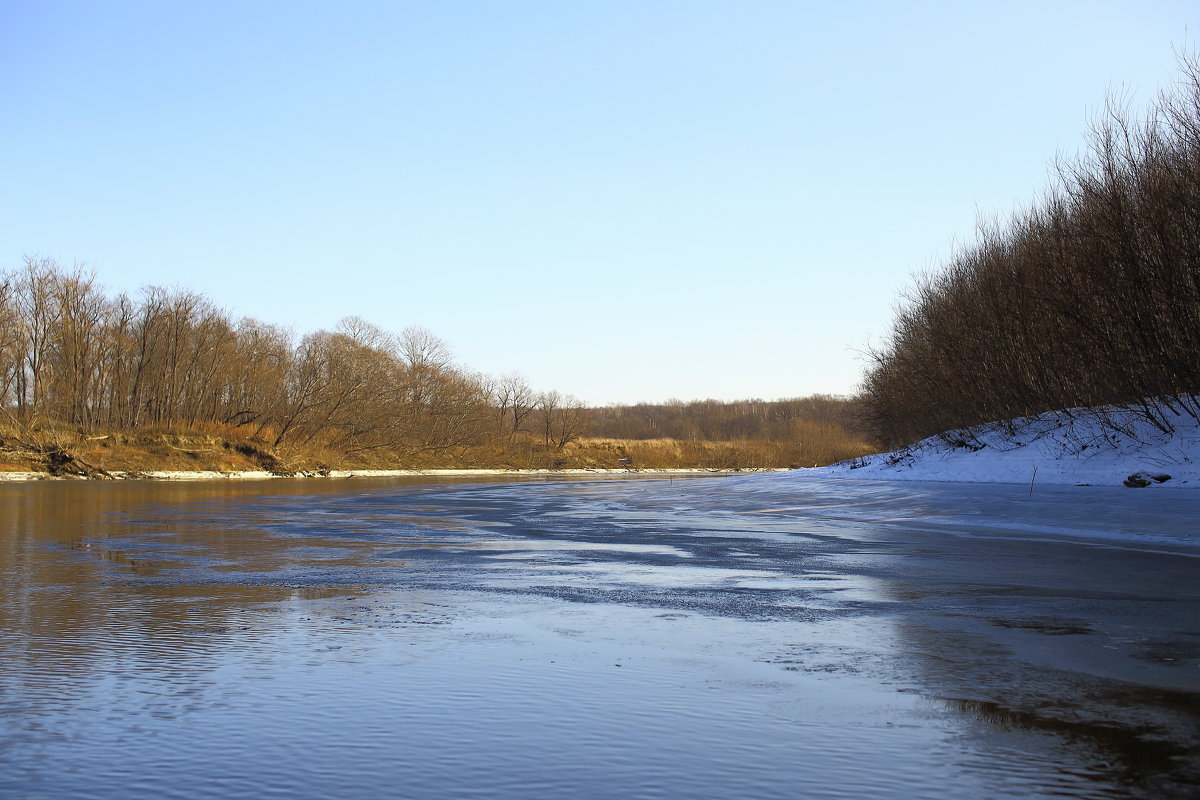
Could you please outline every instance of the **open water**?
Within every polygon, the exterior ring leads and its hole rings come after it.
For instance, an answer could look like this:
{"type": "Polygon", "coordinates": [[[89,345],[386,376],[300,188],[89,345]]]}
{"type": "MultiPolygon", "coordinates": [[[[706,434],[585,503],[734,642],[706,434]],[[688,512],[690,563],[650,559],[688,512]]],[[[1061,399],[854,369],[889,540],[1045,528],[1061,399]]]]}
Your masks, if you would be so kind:
{"type": "Polygon", "coordinates": [[[1193,797],[1200,791],[1200,509],[1190,493],[1064,487],[1026,496],[1026,487],[894,484],[781,476],[452,482],[408,479],[177,483],[40,483],[0,487],[0,798],[464,797],[695,798],[1193,797]]]}

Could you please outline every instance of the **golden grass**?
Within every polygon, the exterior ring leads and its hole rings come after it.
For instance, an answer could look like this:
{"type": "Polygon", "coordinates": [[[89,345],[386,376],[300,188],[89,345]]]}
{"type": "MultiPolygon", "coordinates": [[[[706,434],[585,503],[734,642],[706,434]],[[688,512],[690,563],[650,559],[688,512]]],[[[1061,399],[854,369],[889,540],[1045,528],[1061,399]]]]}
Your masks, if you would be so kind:
{"type": "Polygon", "coordinates": [[[109,472],[143,472],[164,470],[229,472],[261,469],[281,473],[361,468],[388,469],[482,468],[501,469],[691,469],[720,470],[814,466],[860,456],[874,450],[870,445],[835,425],[797,424],[794,439],[783,442],[752,440],[714,441],[582,438],[559,449],[546,446],[539,438],[529,435],[492,440],[472,447],[433,451],[373,451],[349,455],[317,442],[272,449],[268,432],[209,423],[192,427],[146,428],[131,432],[84,432],[59,425],[40,423],[19,428],[0,428],[0,471],[49,470],[49,453],[62,450],[90,467],[109,472]]]}

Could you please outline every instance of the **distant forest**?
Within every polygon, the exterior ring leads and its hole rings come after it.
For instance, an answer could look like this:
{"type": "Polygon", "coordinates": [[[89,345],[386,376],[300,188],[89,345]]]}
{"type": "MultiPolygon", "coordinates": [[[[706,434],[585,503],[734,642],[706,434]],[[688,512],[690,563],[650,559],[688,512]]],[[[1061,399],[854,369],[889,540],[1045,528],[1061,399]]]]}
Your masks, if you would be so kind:
{"type": "Polygon", "coordinates": [[[884,445],[899,445],[945,431],[1052,410],[1129,408],[1169,433],[1180,414],[1200,415],[1200,61],[1182,58],[1181,76],[1173,90],[1162,93],[1143,116],[1135,119],[1114,101],[1093,125],[1085,155],[1059,163],[1054,183],[1042,198],[1003,223],[983,226],[976,243],[953,256],[943,268],[918,280],[905,299],[886,344],[871,353],[861,399],[866,422],[884,445]]]}
{"type": "Polygon", "coordinates": [[[283,471],[344,466],[495,467],[694,467],[718,469],[823,464],[861,454],[871,447],[851,430],[848,400],[822,396],[788,401],[701,402],[589,409],[570,395],[532,389],[520,375],[490,376],[474,373],[454,363],[449,346],[427,330],[412,327],[393,334],[358,318],[346,318],[334,329],[296,337],[286,328],[248,318],[236,319],[194,291],[150,287],[135,296],[105,294],[93,273],[81,267],[64,268],[50,259],[28,258],[23,266],[0,276],[0,466],[57,465],[98,473],[135,463],[147,469],[192,467],[189,458],[230,469],[261,466],[283,471]]]}

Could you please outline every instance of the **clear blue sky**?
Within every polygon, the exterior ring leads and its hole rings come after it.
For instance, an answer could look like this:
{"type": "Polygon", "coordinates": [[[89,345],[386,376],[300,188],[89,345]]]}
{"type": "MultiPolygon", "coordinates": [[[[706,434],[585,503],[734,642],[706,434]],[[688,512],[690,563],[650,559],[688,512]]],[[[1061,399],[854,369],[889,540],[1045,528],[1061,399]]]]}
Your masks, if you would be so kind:
{"type": "Polygon", "coordinates": [[[1089,118],[1110,89],[1124,90],[1139,105],[1176,77],[1172,46],[1194,48],[1200,5],[1189,2],[614,2],[254,2],[0,0],[0,267],[17,267],[26,253],[89,264],[114,292],[151,284],[194,288],[235,313],[311,332],[355,313],[391,330],[421,324],[450,342],[462,363],[486,373],[523,372],[536,387],[573,393],[590,402],[790,396],[854,390],[863,366],[854,352],[886,332],[898,290],[972,234],[977,216],[1005,213],[1039,193],[1054,155],[1078,150],[1089,118]]]}

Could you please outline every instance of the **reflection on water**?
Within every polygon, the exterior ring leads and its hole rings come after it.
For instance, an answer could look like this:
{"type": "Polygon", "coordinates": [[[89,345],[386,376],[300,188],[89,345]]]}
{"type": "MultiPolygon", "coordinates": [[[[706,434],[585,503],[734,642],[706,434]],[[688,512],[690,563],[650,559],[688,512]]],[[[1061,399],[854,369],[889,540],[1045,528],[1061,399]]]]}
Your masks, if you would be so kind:
{"type": "MultiPolygon", "coordinates": [[[[1028,712],[1007,708],[995,702],[954,698],[943,700],[949,707],[976,718],[992,730],[1009,731],[1036,730],[1054,734],[1058,740],[1067,744],[1089,746],[1099,753],[1115,756],[1119,759],[1115,765],[1128,784],[1136,785],[1156,775],[1172,772],[1184,757],[1179,748],[1171,743],[1147,735],[1146,731],[1134,728],[1080,723],[1028,712]]],[[[1043,761],[1063,758],[1060,752],[1043,754],[1043,761]]],[[[1187,698],[1179,698],[1183,703],[1192,702],[1187,698]]]]}
{"type": "MultiPolygon", "coordinates": [[[[956,495],[876,485],[817,484],[802,490],[778,482],[710,479],[437,483],[412,479],[246,483],[44,483],[0,487],[0,797],[472,796],[703,797],[1190,796],[1196,788],[1197,658],[1191,555],[1106,550],[1022,533],[1021,525],[954,528],[956,495]]],[[[970,502],[1000,508],[1009,500],[985,491],[970,502]]],[[[1038,519],[1057,512],[1047,499],[1038,519]]]]}

